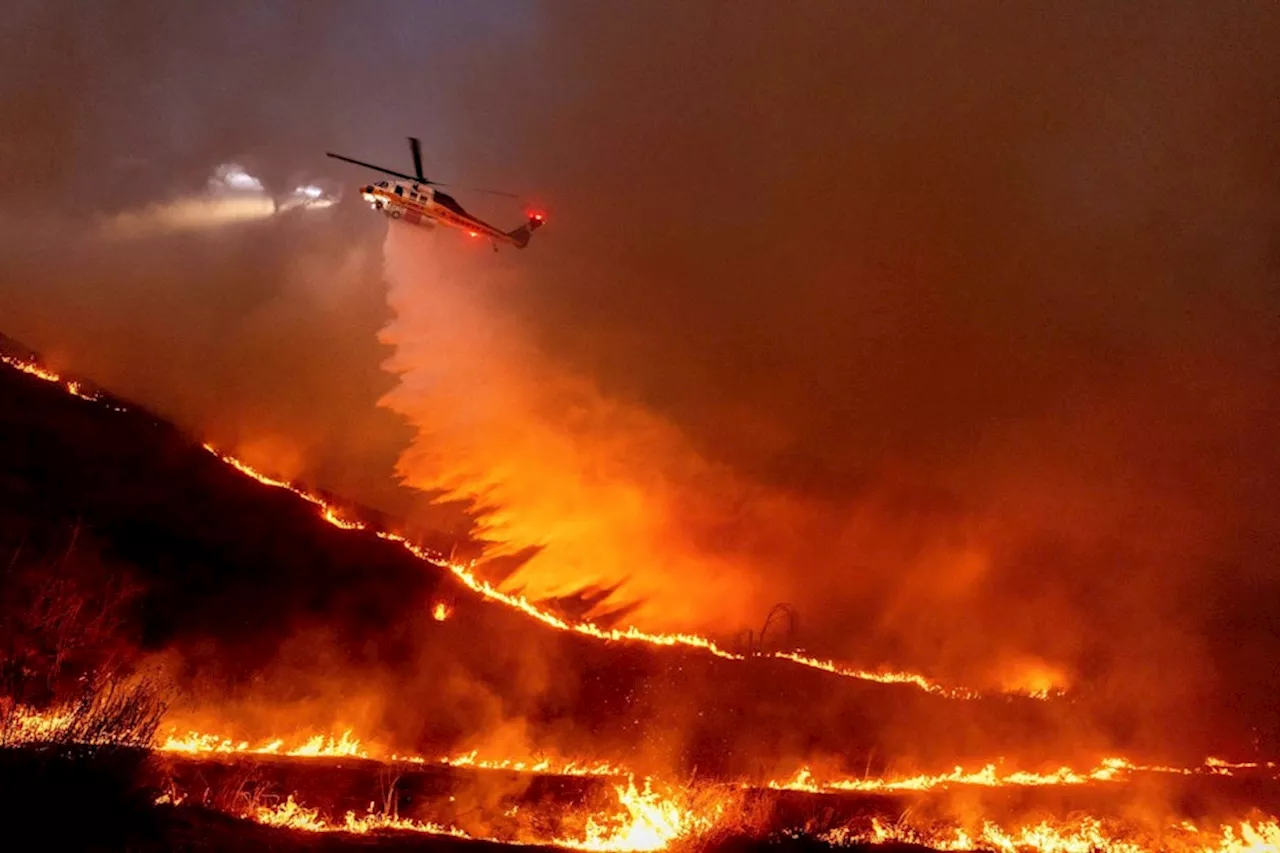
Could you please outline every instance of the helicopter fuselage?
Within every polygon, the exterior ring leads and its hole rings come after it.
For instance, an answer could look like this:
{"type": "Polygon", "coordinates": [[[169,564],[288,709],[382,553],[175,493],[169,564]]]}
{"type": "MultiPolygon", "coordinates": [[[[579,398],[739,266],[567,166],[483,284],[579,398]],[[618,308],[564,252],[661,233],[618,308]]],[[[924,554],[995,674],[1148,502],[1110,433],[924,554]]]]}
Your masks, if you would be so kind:
{"type": "MultiPolygon", "coordinates": [[[[415,173],[407,174],[332,152],[326,152],[326,156],[377,171],[403,180],[384,180],[361,187],[361,196],[373,208],[393,219],[401,219],[410,224],[432,227],[439,224],[464,232],[473,238],[489,237],[496,251],[499,241],[522,249],[527,246],[533,232],[546,223],[543,213],[530,212],[524,225],[506,232],[468,213],[448,194],[436,188],[441,183],[426,179],[423,173],[420,142],[417,138],[409,137],[415,173]]],[[[489,190],[476,191],[515,197],[510,194],[489,190]]]]}
{"type": "Polygon", "coordinates": [[[511,235],[467,213],[450,197],[434,188],[413,183],[396,181],[382,181],[362,188],[361,196],[372,207],[393,219],[401,219],[407,223],[431,227],[438,224],[457,229],[474,238],[486,237],[513,245],[519,244],[511,235]]]}

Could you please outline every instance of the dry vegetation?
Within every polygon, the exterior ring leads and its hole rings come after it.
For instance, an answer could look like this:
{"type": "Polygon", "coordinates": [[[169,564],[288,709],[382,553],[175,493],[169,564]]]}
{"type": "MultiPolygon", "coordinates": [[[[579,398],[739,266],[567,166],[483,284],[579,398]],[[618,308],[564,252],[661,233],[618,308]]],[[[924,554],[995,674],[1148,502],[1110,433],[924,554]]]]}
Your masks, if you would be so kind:
{"type": "Polygon", "coordinates": [[[134,597],[125,572],[109,565],[94,546],[74,531],[65,547],[53,552],[28,545],[14,548],[0,575],[0,788],[0,815],[8,824],[43,825],[47,841],[61,847],[108,844],[133,836],[148,822],[154,797],[148,769],[148,753],[165,708],[155,684],[133,672],[133,647],[125,630],[127,611],[134,597]],[[66,819],[67,808],[74,808],[75,819],[66,819]]]}
{"type": "Polygon", "coordinates": [[[146,748],[151,744],[165,708],[153,683],[133,672],[134,648],[127,634],[127,610],[136,595],[124,570],[109,566],[92,546],[84,543],[77,528],[63,552],[53,556],[36,552],[26,558],[21,547],[14,551],[0,580],[0,741],[0,747],[31,743],[72,743],[84,746],[146,748]],[[39,712],[58,720],[55,726],[33,726],[28,722],[31,712],[39,712]]]}

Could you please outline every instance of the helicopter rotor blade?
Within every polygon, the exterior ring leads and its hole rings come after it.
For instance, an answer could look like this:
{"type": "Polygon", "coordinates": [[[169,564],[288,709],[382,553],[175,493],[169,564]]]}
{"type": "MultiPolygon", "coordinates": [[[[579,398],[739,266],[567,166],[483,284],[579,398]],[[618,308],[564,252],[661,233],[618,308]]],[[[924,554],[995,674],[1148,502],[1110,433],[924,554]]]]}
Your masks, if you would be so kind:
{"type": "Polygon", "coordinates": [[[377,171],[386,174],[412,181],[417,181],[421,183],[417,177],[387,169],[367,162],[358,160],[334,153],[330,152],[326,152],[327,156],[377,171]]]}
{"type": "Polygon", "coordinates": [[[425,178],[423,172],[420,143],[419,139],[414,137],[408,137],[415,169],[416,179],[421,183],[432,183],[425,178]]]}
{"type": "Polygon", "coordinates": [[[370,163],[327,151],[327,156],[399,178],[425,185],[448,187],[461,190],[511,198],[519,198],[519,194],[490,189],[467,187],[426,179],[421,173],[421,161],[420,148],[417,139],[411,137],[410,141],[414,157],[414,164],[418,175],[412,175],[395,171],[370,163]]]}
{"type": "Polygon", "coordinates": [[[469,192],[473,192],[512,198],[519,198],[519,194],[503,191],[470,187],[464,187],[453,184],[430,181],[430,183],[436,186],[448,187],[469,192]]]}

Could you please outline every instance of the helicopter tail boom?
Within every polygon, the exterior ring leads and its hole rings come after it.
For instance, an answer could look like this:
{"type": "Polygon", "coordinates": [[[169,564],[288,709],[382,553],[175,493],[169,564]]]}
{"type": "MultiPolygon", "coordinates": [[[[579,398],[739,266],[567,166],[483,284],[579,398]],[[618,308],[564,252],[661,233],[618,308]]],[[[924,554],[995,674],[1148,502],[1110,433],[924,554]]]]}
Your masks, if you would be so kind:
{"type": "Polygon", "coordinates": [[[540,213],[529,214],[529,218],[526,224],[506,234],[517,248],[526,248],[533,232],[542,226],[545,221],[545,216],[540,213]]]}

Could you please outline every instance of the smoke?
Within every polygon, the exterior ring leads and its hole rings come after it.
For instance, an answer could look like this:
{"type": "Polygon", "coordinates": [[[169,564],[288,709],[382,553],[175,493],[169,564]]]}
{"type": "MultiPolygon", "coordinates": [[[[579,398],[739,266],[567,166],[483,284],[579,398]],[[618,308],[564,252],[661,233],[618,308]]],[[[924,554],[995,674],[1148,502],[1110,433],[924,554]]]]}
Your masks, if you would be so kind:
{"type": "Polygon", "coordinates": [[[272,198],[261,181],[234,164],[225,164],[219,167],[204,193],[191,195],[149,205],[142,209],[121,211],[99,221],[98,236],[109,241],[201,230],[225,228],[236,224],[261,220],[293,210],[304,211],[324,210],[337,202],[337,196],[327,194],[320,186],[310,185],[298,187],[282,199],[272,198]]]}
{"type": "Polygon", "coordinates": [[[408,485],[469,505],[477,514],[477,533],[492,544],[489,556],[525,556],[505,581],[537,598],[568,597],[594,587],[591,615],[637,604],[643,623],[672,630],[737,624],[753,615],[760,603],[750,577],[734,573],[732,564],[694,541],[706,524],[692,518],[695,512],[716,510],[713,494],[736,488],[731,473],[700,459],[673,425],[638,405],[604,395],[588,377],[550,359],[502,302],[519,281],[512,269],[495,271],[487,253],[458,242],[453,231],[437,234],[391,225],[385,246],[389,301],[397,316],[380,337],[396,351],[386,366],[401,382],[382,402],[416,427],[417,439],[401,457],[397,469],[408,485]]]}
{"type": "Polygon", "coordinates": [[[0,215],[7,276],[0,288],[5,332],[36,348],[58,369],[78,372],[174,420],[201,438],[287,477],[302,475],[376,505],[405,506],[406,500],[387,478],[402,436],[401,426],[373,408],[380,391],[376,329],[384,321],[379,281],[380,253],[345,237],[330,195],[200,186],[142,205],[86,216],[71,211],[0,215]]]}
{"type": "MultiPolygon", "coordinates": [[[[983,684],[1078,684],[1135,716],[1197,706],[1203,725],[1234,714],[1224,684],[1261,684],[1254,653],[1230,649],[1230,635],[1274,621],[1243,603],[1265,588],[1278,530],[1261,508],[1274,503],[1278,343],[1275,332],[1275,143],[1265,141],[1277,101],[1261,33],[1276,31],[1274,16],[1184,13],[1130,18],[1100,9],[1050,19],[1010,12],[938,16],[880,8],[827,17],[814,8],[730,16],[667,7],[663,14],[547,15],[545,39],[530,61],[546,79],[577,84],[536,90],[502,124],[519,127],[517,162],[553,190],[550,226],[517,262],[412,249],[394,232],[387,249],[395,321],[386,334],[402,384],[386,399],[419,433],[398,467],[408,482],[477,503],[486,513],[479,527],[508,550],[539,549],[507,582],[547,596],[590,584],[612,590],[607,605],[639,602],[628,622],[723,631],[758,628],[771,604],[787,600],[801,613],[799,642],[867,664],[906,666],[983,684]]],[[[497,141],[477,138],[477,152],[512,152],[497,141]]],[[[477,111],[504,100],[482,88],[477,111]]]]}

